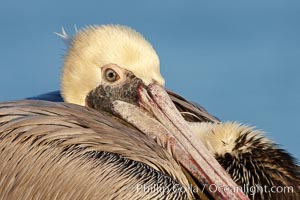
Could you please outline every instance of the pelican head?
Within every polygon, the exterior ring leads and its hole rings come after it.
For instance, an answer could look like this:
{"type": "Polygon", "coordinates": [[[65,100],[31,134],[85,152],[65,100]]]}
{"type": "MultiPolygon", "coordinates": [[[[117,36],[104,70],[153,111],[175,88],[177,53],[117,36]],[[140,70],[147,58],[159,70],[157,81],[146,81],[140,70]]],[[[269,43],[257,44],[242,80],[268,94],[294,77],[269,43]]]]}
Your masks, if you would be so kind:
{"type": "MultiPolygon", "coordinates": [[[[100,26],[90,26],[77,32],[72,38],[68,37],[68,48],[63,65],[61,87],[61,91],[64,101],[84,106],[86,97],[90,91],[98,86],[103,81],[103,77],[107,75],[112,76],[114,75],[107,70],[108,66],[114,65],[132,72],[137,77],[141,79],[145,84],[149,84],[155,82],[163,86],[165,82],[160,72],[160,68],[159,59],[151,44],[139,33],[129,27],[117,25],[104,25],[100,26]]],[[[63,39],[67,38],[65,33],[63,30],[63,39]]]]}

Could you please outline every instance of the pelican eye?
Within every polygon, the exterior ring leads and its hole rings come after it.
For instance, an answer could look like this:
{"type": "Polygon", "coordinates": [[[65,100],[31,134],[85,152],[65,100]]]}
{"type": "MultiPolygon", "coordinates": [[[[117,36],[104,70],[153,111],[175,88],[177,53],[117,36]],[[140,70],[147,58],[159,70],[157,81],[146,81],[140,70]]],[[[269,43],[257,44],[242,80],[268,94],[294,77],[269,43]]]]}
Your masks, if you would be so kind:
{"type": "Polygon", "coordinates": [[[110,68],[109,68],[105,70],[104,73],[105,79],[110,82],[114,82],[120,79],[120,77],[117,72],[110,68]]]}

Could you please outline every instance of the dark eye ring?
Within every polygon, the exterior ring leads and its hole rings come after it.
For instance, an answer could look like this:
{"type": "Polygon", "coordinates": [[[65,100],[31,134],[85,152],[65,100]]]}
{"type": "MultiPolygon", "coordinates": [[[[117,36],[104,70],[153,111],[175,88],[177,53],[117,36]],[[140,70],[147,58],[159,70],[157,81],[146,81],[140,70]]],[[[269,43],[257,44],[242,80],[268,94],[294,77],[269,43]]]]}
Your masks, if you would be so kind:
{"type": "Polygon", "coordinates": [[[105,69],[104,74],[105,79],[110,82],[114,82],[120,79],[120,77],[117,72],[110,68],[106,68],[108,69],[105,69]]]}

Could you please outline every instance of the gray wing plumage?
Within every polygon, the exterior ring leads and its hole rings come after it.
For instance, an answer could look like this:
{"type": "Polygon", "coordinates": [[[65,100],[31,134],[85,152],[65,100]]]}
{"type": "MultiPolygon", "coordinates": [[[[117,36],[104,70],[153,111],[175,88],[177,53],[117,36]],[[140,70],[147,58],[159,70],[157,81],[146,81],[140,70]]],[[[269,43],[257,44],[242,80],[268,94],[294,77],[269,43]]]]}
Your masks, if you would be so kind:
{"type": "MultiPolygon", "coordinates": [[[[142,190],[138,191],[137,185],[149,186],[155,182],[164,187],[180,186],[188,183],[180,167],[171,156],[147,136],[119,121],[94,110],[72,104],[41,101],[24,100],[24,101],[1,103],[0,108],[0,189],[0,199],[62,199],[66,200],[77,199],[139,199],[143,198],[154,199],[160,199],[167,194],[155,192],[146,193],[142,190]]],[[[170,198],[181,199],[187,199],[187,194],[170,193],[170,198]]]]}

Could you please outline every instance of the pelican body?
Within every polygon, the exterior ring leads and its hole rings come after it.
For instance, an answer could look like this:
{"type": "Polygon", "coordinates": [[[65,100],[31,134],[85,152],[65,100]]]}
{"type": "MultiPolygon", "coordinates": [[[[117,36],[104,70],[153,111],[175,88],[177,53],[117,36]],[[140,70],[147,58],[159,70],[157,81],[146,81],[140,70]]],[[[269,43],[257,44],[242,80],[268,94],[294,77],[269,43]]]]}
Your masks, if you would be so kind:
{"type": "MultiPolygon", "coordinates": [[[[0,103],[0,141],[1,145],[0,162],[5,164],[0,166],[0,198],[5,199],[249,199],[299,199],[299,167],[293,157],[263,137],[262,133],[251,128],[234,123],[223,123],[202,108],[194,105],[178,95],[163,88],[165,82],[159,71],[159,59],[151,44],[144,39],[142,35],[125,26],[108,25],[88,27],[71,37],[64,32],[60,35],[69,46],[65,57],[62,72],[61,94],[65,103],[59,103],[40,101],[27,101],[0,103]],[[293,186],[293,193],[283,193],[236,191],[230,194],[223,189],[212,192],[207,186],[212,185],[234,189],[240,186],[272,185],[281,186],[293,186]],[[146,190],[148,187],[168,188],[168,190],[146,190]],[[185,190],[191,186],[196,187],[197,191],[185,190]],[[146,186],[138,191],[137,185],[146,186]]],[[[58,92],[39,96],[34,99],[57,101],[62,100],[58,92]]]]}

